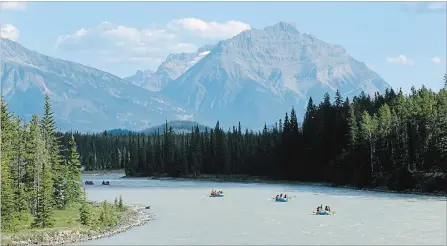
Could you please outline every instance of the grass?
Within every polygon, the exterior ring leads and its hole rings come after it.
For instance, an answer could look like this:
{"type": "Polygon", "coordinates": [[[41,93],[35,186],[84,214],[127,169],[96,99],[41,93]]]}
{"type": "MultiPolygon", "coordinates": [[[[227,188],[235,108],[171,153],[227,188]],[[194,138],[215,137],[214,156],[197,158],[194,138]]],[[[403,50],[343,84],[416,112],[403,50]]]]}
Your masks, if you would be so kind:
{"type": "Polygon", "coordinates": [[[103,202],[99,204],[87,205],[89,208],[91,221],[89,226],[80,224],[80,204],[75,204],[62,210],[54,210],[52,218],[53,218],[53,226],[49,228],[34,228],[31,226],[33,222],[33,218],[30,214],[24,215],[18,220],[14,231],[2,231],[2,241],[7,244],[12,242],[13,237],[13,241],[30,240],[40,242],[44,242],[46,238],[50,237],[66,229],[72,231],[76,231],[82,234],[93,232],[101,232],[110,227],[116,226],[122,217],[126,215],[127,208],[120,209],[116,206],[112,204],[103,202]]]}
{"type": "Polygon", "coordinates": [[[79,221],[79,210],[80,204],[76,204],[74,205],[62,210],[55,210],[52,217],[53,219],[53,226],[50,228],[34,228],[31,226],[33,222],[33,218],[30,214],[24,215],[18,220],[14,231],[2,231],[2,235],[4,233],[8,234],[12,234],[20,232],[36,232],[41,231],[52,230],[60,228],[66,228],[81,227],[81,223],[79,221]]]}

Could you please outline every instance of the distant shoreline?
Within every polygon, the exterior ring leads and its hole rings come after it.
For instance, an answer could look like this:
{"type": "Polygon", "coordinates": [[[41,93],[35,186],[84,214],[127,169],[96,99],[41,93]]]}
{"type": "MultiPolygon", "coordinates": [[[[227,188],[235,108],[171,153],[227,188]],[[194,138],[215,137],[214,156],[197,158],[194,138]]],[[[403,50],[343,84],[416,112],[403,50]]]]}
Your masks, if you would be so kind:
{"type": "Polygon", "coordinates": [[[386,187],[366,188],[357,188],[351,185],[343,185],[339,186],[326,182],[306,182],[300,181],[280,180],[276,180],[271,178],[258,176],[238,175],[200,175],[196,177],[191,175],[182,177],[171,177],[164,175],[157,175],[146,177],[138,177],[126,176],[123,168],[118,170],[93,171],[83,172],[83,174],[105,175],[110,174],[123,175],[119,178],[128,179],[138,179],[168,181],[199,181],[222,182],[249,183],[276,184],[283,184],[306,185],[340,188],[362,191],[369,191],[385,193],[402,194],[409,194],[429,196],[447,196],[447,192],[439,191],[431,192],[427,192],[416,189],[403,191],[395,191],[386,187]]]}
{"type": "MultiPolygon", "coordinates": [[[[297,181],[279,180],[275,180],[270,178],[262,177],[239,175],[201,175],[197,177],[179,177],[179,178],[160,176],[152,176],[147,178],[151,180],[182,181],[200,181],[223,182],[248,183],[277,184],[309,185],[314,186],[328,187],[339,188],[362,191],[370,191],[383,193],[402,194],[409,194],[429,196],[447,196],[447,192],[438,191],[434,192],[426,192],[415,189],[414,190],[398,191],[391,190],[386,187],[366,188],[357,188],[353,186],[349,185],[338,186],[331,183],[323,182],[309,182],[297,181]]],[[[122,178],[133,178],[126,176],[122,178]]]]}
{"type": "Polygon", "coordinates": [[[125,172],[124,169],[119,169],[115,170],[106,170],[88,171],[82,171],[82,175],[93,175],[97,176],[104,175],[121,175],[125,176],[125,172]]]}

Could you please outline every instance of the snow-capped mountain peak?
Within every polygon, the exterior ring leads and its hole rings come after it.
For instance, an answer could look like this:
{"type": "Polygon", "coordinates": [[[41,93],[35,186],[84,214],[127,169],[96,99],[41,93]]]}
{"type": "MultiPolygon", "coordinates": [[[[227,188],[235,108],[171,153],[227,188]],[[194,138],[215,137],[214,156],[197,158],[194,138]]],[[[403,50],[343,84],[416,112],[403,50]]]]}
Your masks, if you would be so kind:
{"type": "Polygon", "coordinates": [[[151,72],[148,70],[142,74],[137,72],[135,75],[125,78],[124,79],[144,88],[151,91],[160,91],[164,89],[168,84],[176,79],[193,66],[199,61],[209,54],[211,49],[215,46],[209,45],[199,48],[197,52],[191,53],[186,53],[172,54],[168,55],[164,62],[160,65],[155,73],[151,72]]]}

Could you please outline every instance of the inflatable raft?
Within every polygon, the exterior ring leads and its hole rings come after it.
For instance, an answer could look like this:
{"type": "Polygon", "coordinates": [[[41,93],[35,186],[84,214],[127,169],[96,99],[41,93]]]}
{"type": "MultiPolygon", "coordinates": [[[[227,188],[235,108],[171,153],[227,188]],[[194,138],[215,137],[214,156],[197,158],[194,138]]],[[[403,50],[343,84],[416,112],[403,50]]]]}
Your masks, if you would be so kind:
{"type": "Polygon", "coordinates": [[[333,215],[333,213],[325,210],[321,210],[323,211],[315,212],[315,215],[333,215]]]}
{"type": "Polygon", "coordinates": [[[217,194],[211,195],[210,193],[209,197],[224,197],[224,193],[219,193],[221,194],[217,194]]]}
{"type": "Polygon", "coordinates": [[[288,202],[288,198],[286,198],[280,197],[282,198],[275,199],[276,202],[288,202]]]}

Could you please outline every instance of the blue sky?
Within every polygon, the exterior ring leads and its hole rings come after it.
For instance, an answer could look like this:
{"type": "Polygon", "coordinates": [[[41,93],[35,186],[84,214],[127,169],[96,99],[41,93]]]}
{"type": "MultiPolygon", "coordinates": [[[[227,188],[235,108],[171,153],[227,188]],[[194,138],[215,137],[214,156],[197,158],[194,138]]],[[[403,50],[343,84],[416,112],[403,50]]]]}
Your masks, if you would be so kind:
{"type": "Polygon", "coordinates": [[[329,43],[342,45],[355,58],[366,63],[394,87],[401,87],[406,91],[413,85],[419,87],[423,84],[430,88],[437,90],[443,86],[442,78],[446,71],[446,2],[283,2],[28,2],[3,4],[0,17],[2,37],[13,39],[30,49],[55,57],[74,61],[106,71],[122,77],[133,75],[138,70],[155,69],[169,53],[192,52],[202,45],[215,43],[220,40],[229,38],[248,28],[263,28],[281,21],[293,22],[299,31],[312,34],[316,37],[329,43]]]}

